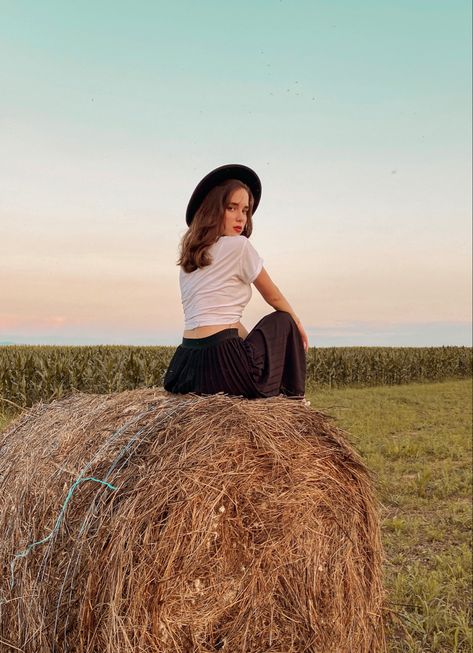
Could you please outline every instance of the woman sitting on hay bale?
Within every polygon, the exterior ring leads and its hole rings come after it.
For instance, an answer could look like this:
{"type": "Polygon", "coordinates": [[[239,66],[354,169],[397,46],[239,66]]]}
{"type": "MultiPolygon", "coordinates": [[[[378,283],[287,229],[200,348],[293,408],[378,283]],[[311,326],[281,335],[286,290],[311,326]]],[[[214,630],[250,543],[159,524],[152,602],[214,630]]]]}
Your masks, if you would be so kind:
{"type": "Polygon", "coordinates": [[[0,433],[0,651],[31,653],[305,653],[385,653],[381,567],[382,551],[376,506],[366,465],[330,417],[284,397],[303,397],[307,337],[284,298],[271,300],[276,291],[249,240],[252,213],[260,198],[257,175],[242,166],[226,166],[198,186],[188,209],[189,230],[183,240],[181,284],[186,321],[183,344],[178,348],[166,374],[165,388],[145,388],[110,394],[77,393],[46,404],[39,402],[0,433]],[[251,281],[278,310],[262,319],[247,337],[238,319],[251,294],[251,281]]]}
{"type": "Polygon", "coordinates": [[[182,344],[178,346],[164,377],[164,389],[173,393],[215,394],[220,392],[248,398],[268,397],[282,395],[304,399],[308,337],[300,321],[263,266],[263,260],[249,241],[252,230],[252,218],[261,198],[261,183],[255,172],[246,166],[234,164],[217,168],[203,178],[193,192],[186,211],[186,221],[189,227],[182,240],[179,261],[181,295],[185,319],[185,327],[182,344]],[[251,283],[276,311],[266,316],[248,333],[240,321],[244,309],[251,297],[251,283]]]}

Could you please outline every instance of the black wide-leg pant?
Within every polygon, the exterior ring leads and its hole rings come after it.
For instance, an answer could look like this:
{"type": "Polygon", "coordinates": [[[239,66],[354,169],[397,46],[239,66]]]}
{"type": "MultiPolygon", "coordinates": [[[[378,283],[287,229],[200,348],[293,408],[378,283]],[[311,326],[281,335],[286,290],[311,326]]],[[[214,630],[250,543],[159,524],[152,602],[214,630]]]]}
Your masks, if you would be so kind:
{"type": "Polygon", "coordinates": [[[185,337],[176,350],[165,374],[163,383],[165,390],[174,393],[214,394],[221,392],[231,395],[253,398],[276,396],[280,394],[303,398],[305,390],[306,359],[301,335],[292,317],[287,312],[275,311],[261,319],[244,340],[240,337],[236,328],[226,329],[205,338],[194,339],[185,337]]]}

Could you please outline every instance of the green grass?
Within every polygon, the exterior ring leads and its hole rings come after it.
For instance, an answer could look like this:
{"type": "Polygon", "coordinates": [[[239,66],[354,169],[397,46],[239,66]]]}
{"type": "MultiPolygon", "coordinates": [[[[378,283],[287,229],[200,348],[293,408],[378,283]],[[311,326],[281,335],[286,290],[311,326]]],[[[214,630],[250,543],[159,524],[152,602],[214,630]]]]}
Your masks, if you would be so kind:
{"type": "Polygon", "coordinates": [[[389,653],[467,652],[472,648],[470,601],[471,597],[471,464],[472,380],[447,382],[357,389],[349,388],[332,391],[319,390],[309,396],[313,407],[334,416],[339,426],[349,431],[351,441],[362,454],[369,468],[374,472],[377,491],[381,504],[382,530],[386,556],[385,571],[385,584],[388,594],[388,619],[389,653]]]}
{"type": "MultiPolygon", "coordinates": [[[[313,407],[335,417],[338,425],[349,432],[351,441],[361,453],[375,477],[375,485],[381,504],[382,530],[386,556],[385,583],[388,595],[387,624],[390,653],[465,653],[472,648],[469,607],[471,598],[471,458],[472,380],[468,379],[435,383],[327,390],[319,389],[308,395],[313,407]]],[[[0,414],[0,429],[9,420],[0,414]]]]}

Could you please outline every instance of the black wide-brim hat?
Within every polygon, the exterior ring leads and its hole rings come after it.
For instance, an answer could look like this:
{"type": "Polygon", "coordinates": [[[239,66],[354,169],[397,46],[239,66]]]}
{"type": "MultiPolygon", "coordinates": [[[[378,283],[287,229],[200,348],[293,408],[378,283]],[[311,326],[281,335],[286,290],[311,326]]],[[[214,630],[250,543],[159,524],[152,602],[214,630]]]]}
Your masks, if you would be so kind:
{"type": "Polygon", "coordinates": [[[239,180],[248,186],[252,193],[254,201],[252,213],[255,212],[261,197],[262,188],[260,179],[254,171],[248,167],[240,164],[229,164],[217,168],[206,175],[199,183],[196,187],[189,201],[186,212],[186,224],[190,225],[197,211],[205,197],[212,188],[219,185],[225,181],[231,179],[235,179],[239,180]]]}

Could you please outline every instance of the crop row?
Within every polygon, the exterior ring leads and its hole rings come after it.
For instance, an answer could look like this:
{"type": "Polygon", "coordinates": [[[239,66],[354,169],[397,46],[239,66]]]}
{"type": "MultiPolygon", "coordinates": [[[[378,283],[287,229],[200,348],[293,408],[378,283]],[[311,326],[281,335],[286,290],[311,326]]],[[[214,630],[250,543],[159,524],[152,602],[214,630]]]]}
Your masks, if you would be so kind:
{"type": "MultiPolygon", "coordinates": [[[[40,400],[50,401],[76,390],[97,393],[108,393],[141,387],[162,386],[163,376],[174,351],[174,347],[148,346],[25,346],[0,346],[0,397],[4,400],[0,406],[1,411],[12,405],[29,406],[40,400]]],[[[388,385],[415,382],[423,382],[472,377],[472,347],[445,346],[441,347],[352,347],[310,348],[307,357],[307,388],[326,385],[331,387],[388,385]]]]}

